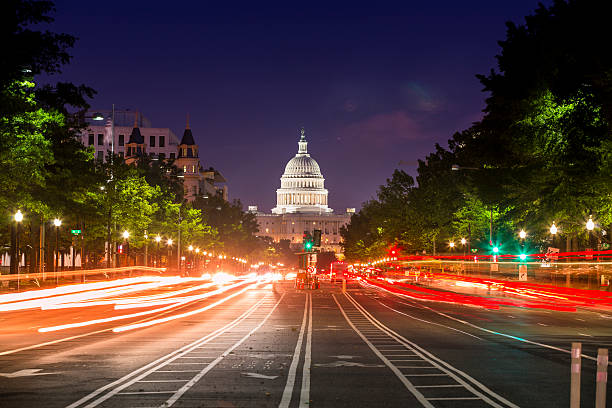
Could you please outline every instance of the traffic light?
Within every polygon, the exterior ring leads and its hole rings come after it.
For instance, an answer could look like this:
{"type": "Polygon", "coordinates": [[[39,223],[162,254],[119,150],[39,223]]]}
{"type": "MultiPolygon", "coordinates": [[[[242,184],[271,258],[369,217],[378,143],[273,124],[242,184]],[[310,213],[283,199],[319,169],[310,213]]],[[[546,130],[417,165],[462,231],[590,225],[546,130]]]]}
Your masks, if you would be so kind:
{"type": "Polygon", "coordinates": [[[312,249],[313,245],[313,239],[309,231],[304,231],[303,240],[304,251],[309,251],[312,249]]]}
{"type": "Polygon", "coordinates": [[[313,246],[318,247],[322,246],[321,245],[321,239],[322,231],[317,229],[316,228],[313,232],[313,246]]]}

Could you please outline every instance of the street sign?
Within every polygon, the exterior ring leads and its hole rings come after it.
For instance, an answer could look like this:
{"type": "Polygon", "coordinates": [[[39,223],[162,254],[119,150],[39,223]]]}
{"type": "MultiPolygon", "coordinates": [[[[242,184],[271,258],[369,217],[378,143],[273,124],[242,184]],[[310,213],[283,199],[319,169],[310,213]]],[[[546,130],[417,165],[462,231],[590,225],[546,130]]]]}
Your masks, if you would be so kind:
{"type": "Polygon", "coordinates": [[[519,265],[519,281],[527,281],[527,265],[519,265]]]}
{"type": "Polygon", "coordinates": [[[73,229],[72,231],[71,229],[71,234],[73,235],[77,235],[81,234],[81,230],[79,229],[73,229]]]}

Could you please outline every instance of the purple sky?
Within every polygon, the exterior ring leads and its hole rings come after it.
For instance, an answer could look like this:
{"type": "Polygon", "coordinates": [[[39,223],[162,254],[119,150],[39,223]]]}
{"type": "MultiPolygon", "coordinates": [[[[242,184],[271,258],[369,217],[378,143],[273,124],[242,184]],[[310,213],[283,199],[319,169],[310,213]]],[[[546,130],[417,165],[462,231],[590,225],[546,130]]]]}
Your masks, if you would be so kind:
{"type": "Polygon", "coordinates": [[[519,22],[537,6],[537,0],[477,1],[438,1],[370,2],[370,6],[356,6],[356,2],[243,2],[191,2],[112,1],[99,2],[58,0],[54,29],[78,36],[72,63],[64,69],[61,79],[86,84],[99,91],[91,108],[108,109],[113,102],[120,109],[140,110],[158,127],[170,127],[180,138],[188,111],[191,116],[191,124],[203,165],[218,168],[229,181],[230,196],[268,212],[275,204],[275,192],[286,163],[296,153],[300,127],[305,127],[311,154],[319,163],[330,192],[329,205],[338,211],[357,206],[372,197],[401,161],[408,163],[400,167],[413,174],[418,160],[432,150],[435,142],[445,143],[452,134],[479,119],[485,96],[474,74],[485,73],[495,66],[494,56],[499,50],[497,42],[505,37],[505,21],[519,22]]]}

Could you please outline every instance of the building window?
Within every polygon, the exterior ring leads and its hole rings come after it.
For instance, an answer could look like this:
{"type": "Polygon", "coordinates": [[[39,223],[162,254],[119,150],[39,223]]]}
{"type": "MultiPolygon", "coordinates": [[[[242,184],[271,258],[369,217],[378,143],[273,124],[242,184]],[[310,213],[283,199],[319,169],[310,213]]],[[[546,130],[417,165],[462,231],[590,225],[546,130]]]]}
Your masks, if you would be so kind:
{"type": "Polygon", "coordinates": [[[159,153],[158,157],[159,157],[160,160],[164,160],[165,158],[165,153],[159,153]]]}
{"type": "Polygon", "coordinates": [[[175,159],[175,153],[170,153],[170,159],[175,159]]]}
{"type": "Polygon", "coordinates": [[[123,159],[124,153],[123,152],[119,152],[119,157],[123,159]]]}
{"type": "Polygon", "coordinates": [[[98,134],[97,137],[98,139],[97,144],[99,145],[103,145],[103,134],[98,134]]]}
{"type": "Polygon", "coordinates": [[[124,146],[125,142],[125,135],[121,134],[120,133],[118,140],[118,145],[120,146],[124,146]]]}
{"type": "Polygon", "coordinates": [[[104,152],[102,151],[98,151],[97,154],[97,159],[101,161],[102,161],[104,156],[104,152]]]}
{"type": "Polygon", "coordinates": [[[159,145],[160,149],[161,147],[165,147],[165,136],[159,136],[159,145]]]}
{"type": "Polygon", "coordinates": [[[88,137],[88,144],[89,146],[94,145],[94,134],[89,134],[88,137]]]}
{"type": "Polygon", "coordinates": [[[149,146],[151,147],[155,147],[155,136],[150,136],[150,141],[149,146]]]}

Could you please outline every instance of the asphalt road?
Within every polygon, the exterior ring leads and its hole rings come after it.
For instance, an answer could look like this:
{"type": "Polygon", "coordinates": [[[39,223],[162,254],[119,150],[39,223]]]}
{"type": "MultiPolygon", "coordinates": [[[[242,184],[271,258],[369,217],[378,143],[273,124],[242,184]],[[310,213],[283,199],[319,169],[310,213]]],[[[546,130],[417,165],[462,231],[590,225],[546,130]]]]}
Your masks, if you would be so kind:
{"type": "MultiPolygon", "coordinates": [[[[612,348],[612,315],[594,310],[564,312],[507,307],[491,310],[454,304],[418,301],[352,282],[344,294],[339,286],[324,283],[319,291],[296,291],[289,282],[259,285],[243,291],[243,286],[160,313],[167,317],[185,312],[185,317],[124,332],[112,332],[119,324],[113,321],[39,334],[38,328],[126,313],[103,305],[94,307],[0,312],[0,407],[432,407],[569,407],[570,383],[570,343],[582,342],[584,356],[595,357],[598,347],[612,348]]],[[[582,408],[595,406],[595,362],[586,357],[582,359],[582,408]]],[[[158,314],[131,318],[120,325],[158,318],[158,314]]],[[[608,386],[608,406],[612,406],[612,387],[608,386]]]]}

